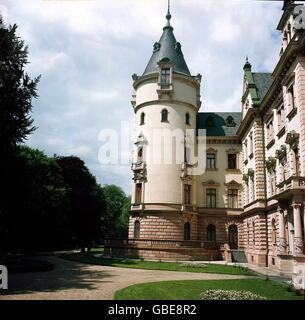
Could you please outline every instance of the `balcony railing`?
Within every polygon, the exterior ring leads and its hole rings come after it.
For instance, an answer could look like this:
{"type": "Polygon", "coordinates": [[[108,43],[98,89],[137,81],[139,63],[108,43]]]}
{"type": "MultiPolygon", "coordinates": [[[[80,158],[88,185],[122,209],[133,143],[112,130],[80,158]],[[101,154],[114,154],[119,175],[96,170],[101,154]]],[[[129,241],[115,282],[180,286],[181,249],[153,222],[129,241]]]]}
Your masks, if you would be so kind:
{"type": "Polygon", "coordinates": [[[109,238],[105,240],[105,247],[125,247],[148,248],[146,247],[153,248],[201,248],[209,250],[219,250],[224,243],[220,242],[212,241],[188,240],[170,240],[148,239],[135,239],[109,238]]]}

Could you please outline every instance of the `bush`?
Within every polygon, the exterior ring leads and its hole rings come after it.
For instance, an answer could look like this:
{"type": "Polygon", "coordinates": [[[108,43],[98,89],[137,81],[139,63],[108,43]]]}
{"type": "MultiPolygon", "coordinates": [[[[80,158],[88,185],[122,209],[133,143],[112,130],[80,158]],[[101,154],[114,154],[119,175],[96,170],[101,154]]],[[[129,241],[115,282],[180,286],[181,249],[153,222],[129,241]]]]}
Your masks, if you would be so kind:
{"type": "Polygon", "coordinates": [[[201,293],[200,295],[200,299],[203,300],[267,300],[266,298],[255,294],[251,292],[242,290],[243,291],[227,290],[222,290],[218,289],[220,290],[207,290],[201,293]]]}

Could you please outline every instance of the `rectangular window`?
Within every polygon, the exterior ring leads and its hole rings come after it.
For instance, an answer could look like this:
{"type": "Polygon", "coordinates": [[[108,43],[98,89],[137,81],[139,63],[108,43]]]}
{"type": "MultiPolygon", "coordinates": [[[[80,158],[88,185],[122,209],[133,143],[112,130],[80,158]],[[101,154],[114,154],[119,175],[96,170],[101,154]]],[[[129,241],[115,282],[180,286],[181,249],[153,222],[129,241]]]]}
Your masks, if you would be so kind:
{"type": "Polygon", "coordinates": [[[273,121],[269,121],[269,122],[266,127],[267,131],[266,129],[267,133],[267,144],[274,139],[274,132],[273,125],[273,121]]]}
{"type": "Polygon", "coordinates": [[[284,106],[282,106],[282,107],[278,109],[277,113],[278,121],[278,132],[282,130],[285,125],[285,119],[284,106]]]}
{"type": "Polygon", "coordinates": [[[184,192],[185,204],[186,204],[190,205],[191,203],[191,185],[186,185],[185,183],[184,188],[184,192]]]}
{"type": "Polygon", "coordinates": [[[244,143],[244,159],[246,160],[248,157],[248,145],[247,138],[244,143]]]}
{"type": "Polygon", "coordinates": [[[288,88],[287,92],[288,108],[288,112],[289,112],[294,109],[296,105],[295,101],[294,86],[295,85],[292,85],[288,88]]]}
{"type": "Polygon", "coordinates": [[[235,154],[228,154],[228,169],[237,169],[237,155],[235,154]]]}
{"type": "Polygon", "coordinates": [[[231,208],[238,208],[238,190],[236,189],[229,189],[228,192],[228,207],[231,208]]]}
{"type": "Polygon", "coordinates": [[[250,146],[249,145],[250,149],[250,155],[253,154],[253,148],[254,150],[253,145],[253,133],[251,132],[249,136],[249,140],[250,146]]]}
{"type": "Polygon", "coordinates": [[[208,169],[215,169],[216,167],[216,154],[214,153],[207,153],[206,165],[208,169]]]}
{"type": "Polygon", "coordinates": [[[207,189],[206,192],[206,204],[207,208],[216,208],[216,189],[207,189]]]}
{"type": "Polygon", "coordinates": [[[136,184],[135,197],[135,204],[140,204],[142,201],[142,185],[143,184],[140,183],[136,184]]]}
{"type": "Polygon", "coordinates": [[[163,68],[161,71],[161,86],[166,86],[170,85],[170,69],[168,68],[163,68]]]}

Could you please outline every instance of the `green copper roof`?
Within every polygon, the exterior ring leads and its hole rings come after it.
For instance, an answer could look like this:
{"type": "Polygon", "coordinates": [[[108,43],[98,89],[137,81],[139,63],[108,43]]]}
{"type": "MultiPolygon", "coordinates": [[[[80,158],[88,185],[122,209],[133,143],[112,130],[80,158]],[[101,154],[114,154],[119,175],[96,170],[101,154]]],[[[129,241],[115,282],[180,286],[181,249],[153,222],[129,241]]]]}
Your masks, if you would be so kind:
{"type": "Polygon", "coordinates": [[[244,70],[244,74],[247,81],[248,86],[248,90],[251,96],[253,102],[253,106],[255,107],[259,106],[260,103],[268,91],[272,84],[274,80],[271,73],[255,73],[251,71],[252,67],[247,58],[246,63],[243,69],[244,70]]]}
{"type": "Polygon", "coordinates": [[[163,33],[159,41],[154,44],[154,48],[153,53],[143,74],[143,76],[150,73],[157,72],[159,68],[157,63],[161,60],[167,58],[172,62],[174,62],[174,66],[173,68],[174,72],[181,73],[186,75],[191,76],[190,72],[184,59],[183,54],[181,50],[181,43],[177,42],[175,37],[173,33],[173,29],[170,25],[169,21],[172,16],[168,13],[166,17],[168,21],[167,20],[167,25],[163,29],[163,33]]]}
{"type": "Polygon", "coordinates": [[[205,112],[197,114],[197,129],[206,129],[206,136],[236,136],[236,133],[240,125],[241,121],[241,112],[205,112]]]}
{"type": "Polygon", "coordinates": [[[272,73],[252,73],[254,82],[257,88],[258,92],[258,97],[261,101],[262,100],[268,91],[274,79],[273,78],[271,74],[272,73]]]}

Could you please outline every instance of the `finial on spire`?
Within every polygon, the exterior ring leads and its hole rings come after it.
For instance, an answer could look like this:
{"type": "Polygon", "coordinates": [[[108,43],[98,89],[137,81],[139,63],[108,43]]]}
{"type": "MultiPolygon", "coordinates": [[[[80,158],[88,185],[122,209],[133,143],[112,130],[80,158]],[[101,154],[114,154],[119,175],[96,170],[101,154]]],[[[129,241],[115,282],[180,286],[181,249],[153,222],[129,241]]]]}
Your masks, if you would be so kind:
{"type": "Polygon", "coordinates": [[[246,58],[246,62],[243,69],[246,70],[251,70],[251,66],[252,67],[250,63],[249,64],[248,56],[247,54],[246,58]]]}
{"type": "Polygon", "coordinates": [[[168,19],[167,26],[170,26],[170,20],[172,16],[171,17],[170,10],[170,0],[168,0],[168,9],[166,17],[167,21],[168,19]]]}

